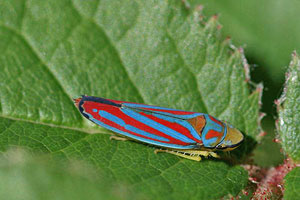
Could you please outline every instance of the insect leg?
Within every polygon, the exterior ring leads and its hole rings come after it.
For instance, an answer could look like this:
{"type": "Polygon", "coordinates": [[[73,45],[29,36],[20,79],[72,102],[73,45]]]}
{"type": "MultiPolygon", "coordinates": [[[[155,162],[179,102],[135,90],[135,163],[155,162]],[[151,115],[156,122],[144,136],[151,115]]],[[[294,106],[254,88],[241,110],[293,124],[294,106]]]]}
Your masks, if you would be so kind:
{"type": "Polygon", "coordinates": [[[221,157],[214,152],[209,152],[209,155],[215,158],[219,158],[221,157]]]}
{"type": "Polygon", "coordinates": [[[196,155],[200,155],[206,157],[211,156],[215,158],[219,158],[219,156],[214,152],[208,151],[192,150],[180,150],[183,152],[190,154],[196,155]]]}
{"type": "Polygon", "coordinates": [[[201,161],[201,157],[199,156],[193,156],[177,152],[178,151],[167,150],[158,149],[154,150],[155,155],[156,154],[160,152],[164,152],[179,156],[185,158],[196,161],[201,161]]]}
{"type": "Polygon", "coordinates": [[[110,140],[116,140],[123,141],[127,141],[128,139],[123,137],[115,136],[117,135],[112,135],[111,137],[110,135],[110,140]]]}

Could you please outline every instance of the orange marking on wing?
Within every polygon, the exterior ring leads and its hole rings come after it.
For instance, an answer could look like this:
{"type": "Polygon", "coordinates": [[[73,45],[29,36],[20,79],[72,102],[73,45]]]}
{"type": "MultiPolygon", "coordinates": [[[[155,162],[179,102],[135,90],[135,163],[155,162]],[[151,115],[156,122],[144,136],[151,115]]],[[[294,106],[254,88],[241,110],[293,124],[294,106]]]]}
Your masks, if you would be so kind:
{"type": "Polygon", "coordinates": [[[201,138],[202,129],[203,129],[206,123],[205,117],[203,116],[198,116],[187,120],[193,127],[196,130],[200,137],[201,138]]]}

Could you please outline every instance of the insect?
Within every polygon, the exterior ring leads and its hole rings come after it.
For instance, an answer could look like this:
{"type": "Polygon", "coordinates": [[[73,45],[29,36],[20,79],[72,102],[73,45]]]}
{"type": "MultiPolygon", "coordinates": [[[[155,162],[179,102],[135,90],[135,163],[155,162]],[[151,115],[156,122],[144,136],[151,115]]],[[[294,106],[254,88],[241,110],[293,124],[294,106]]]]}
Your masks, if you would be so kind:
{"type": "Polygon", "coordinates": [[[244,138],[243,134],[232,126],[213,117],[207,114],[173,109],[129,102],[106,99],[98,97],[88,96],[82,95],[81,98],[73,99],[76,105],[83,116],[98,125],[117,133],[120,136],[111,136],[111,139],[124,140],[134,140],[153,145],[160,148],[155,150],[155,153],[161,152],[165,152],[193,160],[200,161],[202,156],[206,156],[219,157],[214,151],[218,150],[227,151],[233,150],[240,145],[244,138]]]}

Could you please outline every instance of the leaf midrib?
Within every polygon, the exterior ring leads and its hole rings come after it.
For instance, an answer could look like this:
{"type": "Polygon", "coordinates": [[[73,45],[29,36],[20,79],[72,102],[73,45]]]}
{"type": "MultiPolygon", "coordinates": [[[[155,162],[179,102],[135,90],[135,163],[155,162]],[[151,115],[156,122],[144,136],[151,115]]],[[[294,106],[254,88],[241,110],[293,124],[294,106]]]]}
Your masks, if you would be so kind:
{"type": "Polygon", "coordinates": [[[89,134],[101,133],[102,134],[107,134],[107,132],[102,132],[99,130],[94,129],[92,128],[88,129],[84,128],[75,128],[67,126],[60,125],[47,123],[43,122],[39,122],[31,120],[26,119],[18,118],[2,115],[0,115],[0,118],[8,119],[13,121],[17,121],[29,123],[41,125],[48,126],[55,128],[67,129],[70,130],[74,131],[78,131],[89,134]]]}

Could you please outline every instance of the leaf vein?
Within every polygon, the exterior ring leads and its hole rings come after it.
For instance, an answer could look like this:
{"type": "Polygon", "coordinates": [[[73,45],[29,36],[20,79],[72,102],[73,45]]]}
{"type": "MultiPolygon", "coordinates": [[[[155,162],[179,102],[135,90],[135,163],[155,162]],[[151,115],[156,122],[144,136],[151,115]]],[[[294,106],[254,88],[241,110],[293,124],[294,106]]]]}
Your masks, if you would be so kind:
{"type": "Polygon", "coordinates": [[[202,113],[203,112],[207,113],[208,112],[207,105],[206,107],[205,102],[202,96],[199,88],[197,79],[196,75],[192,72],[186,64],[184,59],[179,50],[178,49],[176,42],[174,40],[167,30],[166,33],[171,42],[174,44],[175,50],[178,54],[183,63],[183,65],[188,72],[189,73],[191,74],[193,79],[192,82],[194,83],[195,87],[198,92],[200,100],[200,101],[202,104],[201,106],[203,109],[202,113]]]}

